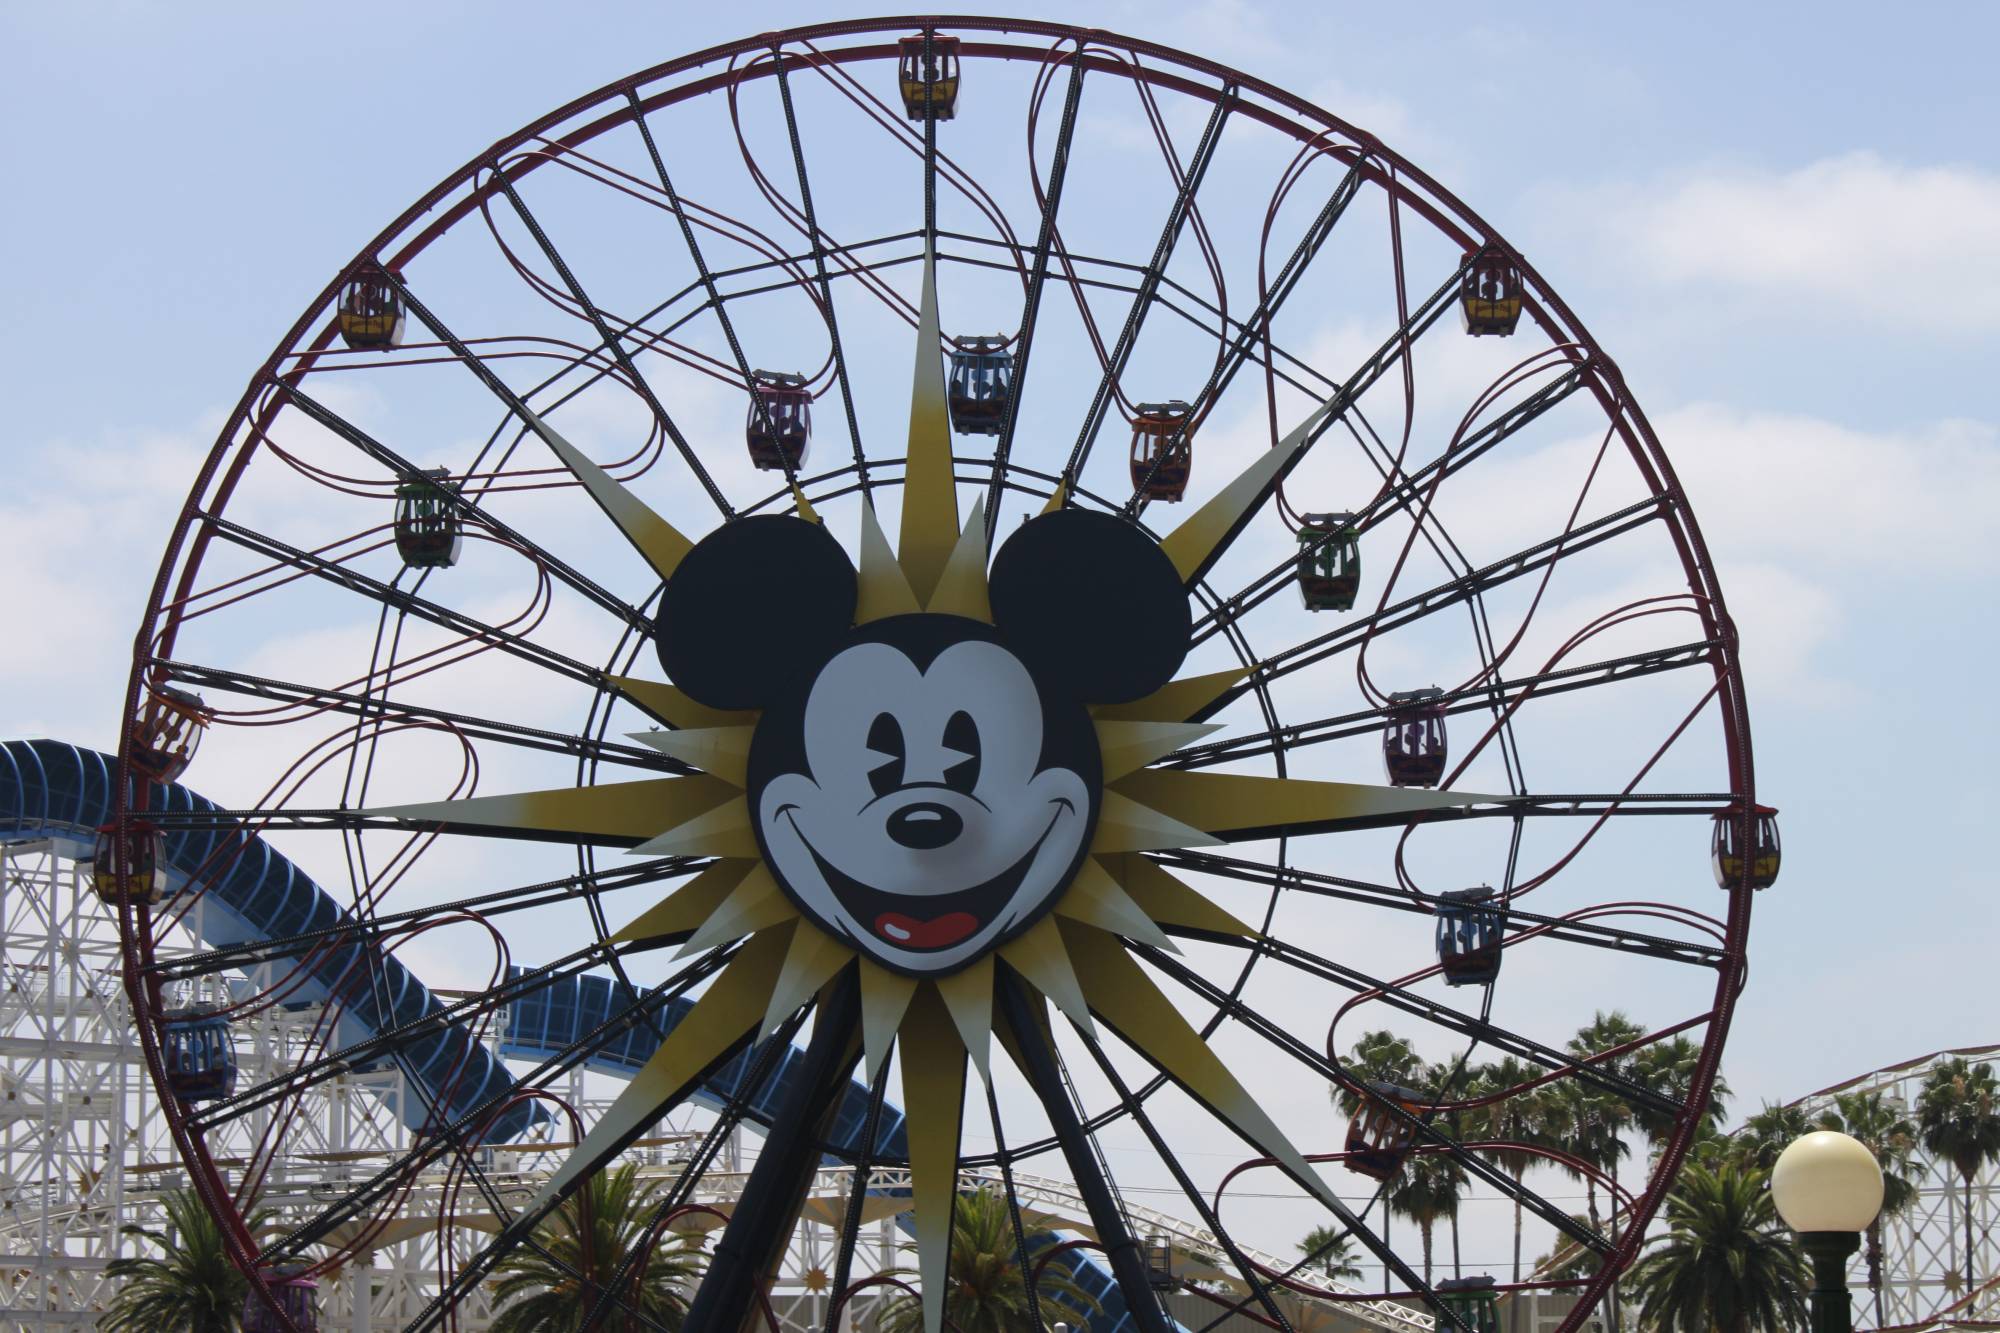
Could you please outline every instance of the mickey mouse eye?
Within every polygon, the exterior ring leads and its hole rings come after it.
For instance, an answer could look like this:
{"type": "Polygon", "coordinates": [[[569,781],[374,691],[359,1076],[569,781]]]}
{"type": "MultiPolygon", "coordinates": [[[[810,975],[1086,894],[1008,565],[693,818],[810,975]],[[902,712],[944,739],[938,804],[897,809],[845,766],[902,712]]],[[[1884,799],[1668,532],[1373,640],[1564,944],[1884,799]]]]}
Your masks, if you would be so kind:
{"type": "Polygon", "coordinates": [[[905,740],[900,724],[892,714],[882,713],[877,715],[871,724],[866,743],[867,753],[879,762],[871,766],[869,773],[870,786],[875,796],[881,798],[903,786],[907,752],[905,740]]]}
{"type": "Polygon", "coordinates": [[[947,765],[943,774],[945,785],[968,796],[978,784],[981,756],[980,739],[976,723],[968,712],[961,710],[954,713],[948,720],[943,733],[943,745],[947,752],[965,756],[960,761],[947,765]]]}

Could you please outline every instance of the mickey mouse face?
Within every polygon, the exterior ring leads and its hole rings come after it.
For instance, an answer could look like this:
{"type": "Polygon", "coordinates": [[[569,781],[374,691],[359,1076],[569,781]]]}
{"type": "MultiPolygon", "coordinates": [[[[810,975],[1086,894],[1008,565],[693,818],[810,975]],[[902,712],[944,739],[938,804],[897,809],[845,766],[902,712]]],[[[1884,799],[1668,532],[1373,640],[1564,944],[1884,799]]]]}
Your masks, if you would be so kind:
{"type": "Polygon", "coordinates": [[[766,861],[803,911],[824,928],[905,972],[952,971],[1032,922],[1076,872],[1094,826],[1101,780],[1098,746],[1083,705],[1039,687],[1028,668],[985,624],[953,616],[915,614],[870,624],[846,639],[804,690],[766,710],[753,743],[749,776],[755,830],[766,861]]]}
{"type": "Polygon", "coordinates": [[[854,628],[857,576],[837,542],[818,525],[791,517],[736,519],[687,555],[663,594],[656,641],[662,662],[675,683],[698,701],[720,708],[762,708],[746,770],[750,814],[763,860],[794,904],[819,926],[894,971],[933,976],[954,971],[1027,929],[1062,895],[1089,849],[1102,789],[1100,750],[1086,705],[1140,698],[1169,680],[1185,652],[1191,626],[1185,593],[1170,561],[1139,528],[1108,515],[1068,509],[1025,523],[995,558],[988,591],[995,624],[944,614],[901,615],[854,628]]]}

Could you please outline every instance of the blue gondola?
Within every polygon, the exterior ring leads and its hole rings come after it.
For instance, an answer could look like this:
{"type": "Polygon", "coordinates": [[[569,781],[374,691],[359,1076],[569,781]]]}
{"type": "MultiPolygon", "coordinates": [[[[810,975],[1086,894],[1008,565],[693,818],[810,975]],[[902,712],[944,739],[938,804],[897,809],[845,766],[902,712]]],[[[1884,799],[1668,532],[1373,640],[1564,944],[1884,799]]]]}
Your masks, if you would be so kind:
{"type": "Polygon", "coordinates": [[[1484,985],[1495,980],[1502,965],[1505,917],[1494,903],[1495,893],[1489,886],[1480,887],[1438,894],[1437,905],[1436,945],[1444,979],[1449,986],[1484,985]]]}
{"type": "Polygon", "coordinates": [[[170,1011],[164,1018],[163,1055],[169,1087],[183,1103],[222,1100],[234,1095],[238,1069],[228,1018],[204,1005],[170,1011]]]}
{"type": "Polygon", "coordinates": [[[1005,335],[971,337],[954,340],[948,395],[949,410],[954,429],[963,434],[998,435],[1002,431],[1011,395],[1014,357],[1006,348],[1005,335]]]}

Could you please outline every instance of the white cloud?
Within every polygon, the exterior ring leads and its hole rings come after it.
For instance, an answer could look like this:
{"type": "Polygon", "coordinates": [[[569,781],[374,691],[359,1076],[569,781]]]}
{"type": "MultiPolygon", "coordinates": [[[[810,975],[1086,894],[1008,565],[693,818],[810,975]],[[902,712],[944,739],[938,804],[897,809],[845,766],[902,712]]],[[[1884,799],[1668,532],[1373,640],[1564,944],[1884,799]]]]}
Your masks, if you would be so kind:
{"type": "Polygon", "coordinates": [[[1870,152],[1854,152],[1782,172],[1729,168],[1679,173],[1649,181],[1563,192],[1558,201],[1594,235],[1623,253],[1631,270],[1666,284],[1701,283],[1736,292],[1757,302],[1808,302],[1813,312],[1838,311],[1858,319],[1882,319],[1904,327],[1955,330],[2000,328],[2000,175],[1969,166],[1897,164],[1870,152]]]}

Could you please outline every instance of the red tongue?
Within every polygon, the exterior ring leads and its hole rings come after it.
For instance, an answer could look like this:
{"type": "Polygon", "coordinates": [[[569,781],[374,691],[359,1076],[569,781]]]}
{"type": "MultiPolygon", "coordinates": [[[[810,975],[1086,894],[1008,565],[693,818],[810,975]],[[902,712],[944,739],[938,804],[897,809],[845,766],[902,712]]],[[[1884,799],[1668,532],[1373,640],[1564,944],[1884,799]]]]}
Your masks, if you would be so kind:
{"type": "Polygon", "coordinates": [[[944,948],[962,941],[976,931],[980,924],[978,918],[966,912],[953,912],[929,921],[921,921],[900,913],[890,912],[879,915],[873,926],[881,937],[899,946],[922,949],[944,948]]]}

